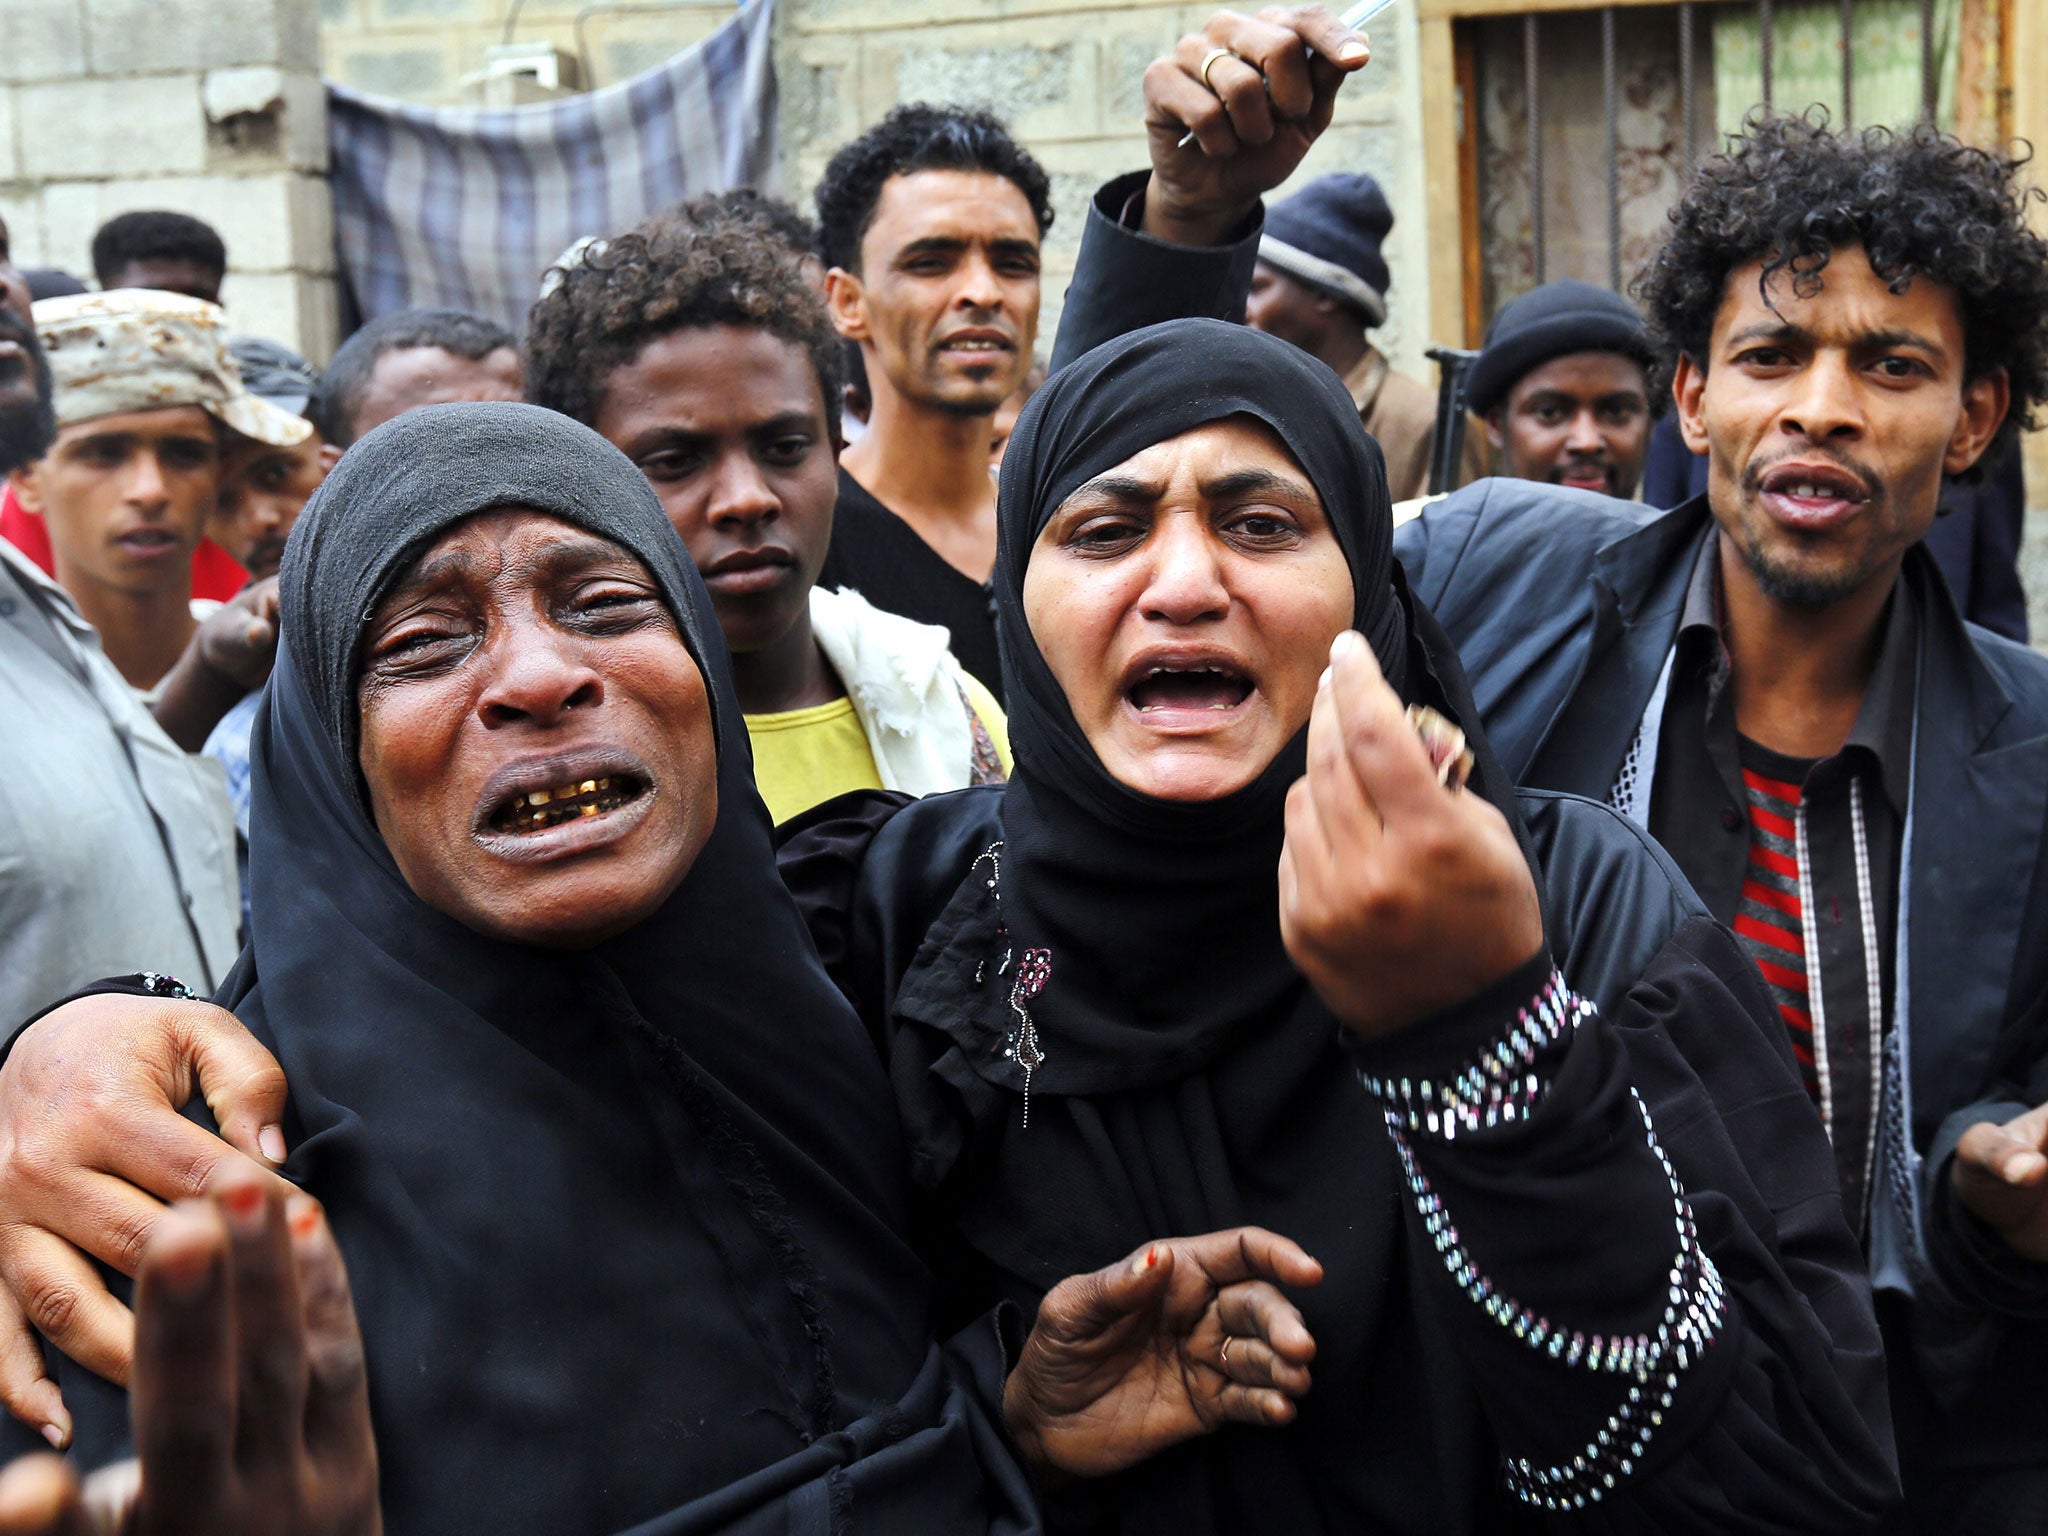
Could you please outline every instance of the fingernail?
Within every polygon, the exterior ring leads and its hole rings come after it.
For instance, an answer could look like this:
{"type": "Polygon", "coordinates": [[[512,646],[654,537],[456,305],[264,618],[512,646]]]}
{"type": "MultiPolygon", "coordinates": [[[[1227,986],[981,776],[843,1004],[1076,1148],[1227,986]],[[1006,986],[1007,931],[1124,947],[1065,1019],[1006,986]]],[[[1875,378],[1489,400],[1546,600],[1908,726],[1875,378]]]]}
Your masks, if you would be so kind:
{"type": "Polygon", "coordinates": [[[263,1193],[260,1187],[252,1183],[232,1185],[223,1195],[223,1201],[232,1220],[241,1227],[253,1228],[259,1225],[263,1202],[263,1193]]]}
{"type": "Polygon", "coordinates": [[[159,1262],[157,1274],[164,1287],[173,1297],[184,1300],[195,1300],[210,1289],[214,1279],[214,1254],[209,1248],[188,1245],[165,1255],[159,1262]]]}
{"type": "Polygon", "coordinates": [[[1143,1275],[1155,1267],[1157,1261],[1156,1250],[1149,1246],[1134,1265],[1133,1270],[1134,1275],[1143,1275]]]}
{"type": "Polygon", "coordinates": [[[257,1141],[260,1151],[272,1163],[281,1165],[286,1161],[287,1147],[281,1127],[274,1125],[267,1125],[258,1130],[257,1141]]]}
{"type": "Polygon", "coordinates": [[[289,1229],[294,1237],[301,1239],[310,1238],[318,1228],[320,1215],[318,1204],[309,1196],[299,1194],[289,1197],[286,1203],[286,1218],[289,1229]]]}
{"type": "Polygon", "coordinates": [[[1332,660],[1341,660],[1353,654],[1363,643],[1362,637],[1354,630],[1346,629],[1337,636],[1332,647],[1332,660]]]}
{"type": "Polygon", "coordinates": [[[67,1428],[54,1421],[44,1424],[41,1428],[42,1437],[55,1449],[61,1451],[65,1449],[69,1440],[69,1433],[67,1428]]]}
{"type": "Polygon", "coordinates": [[[1318,682],[1318,691],[1326,689],[1330,686],[1333,678],[1332,668],[1326,667],[1320,675],[1318,682]]]}
{"type": "Polygon", "coordinates": [[[1345,63],[1357,62],[1371,57],[1368,44],[1362,39],[1355,36],[1339,46],[1337,53],[1338,61],[1345,63]]]}

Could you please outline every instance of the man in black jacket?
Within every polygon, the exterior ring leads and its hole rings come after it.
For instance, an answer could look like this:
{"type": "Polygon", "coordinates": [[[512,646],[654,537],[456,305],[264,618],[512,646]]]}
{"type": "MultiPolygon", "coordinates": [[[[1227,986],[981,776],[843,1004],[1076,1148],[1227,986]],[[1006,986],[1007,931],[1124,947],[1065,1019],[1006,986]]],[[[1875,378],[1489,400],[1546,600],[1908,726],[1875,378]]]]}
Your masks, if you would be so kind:
{"type": "MultiPolygon", "coordinates": [[[[1921,545],[1943,480],[2002,449],[2048,395],[2048,245],[2027,230],[2017,164],[1932,133],[1837,135],[1806,123],[1768,122],[1702,170],[1645,285],[1689,445],[1711,456],[1709,491],[1668,513],[1528,482],[1485,481],[1429,509],[1396,539],[1415,588],[1457,642],[1494,746],[1523,783],[1607,799],[1649,826],[1760,962],[1835,1143],[1849,1213],[1863,1234],[1888,1333],[1902,1458],[1920,1520],[1942,1530],[2037,1531],[2048,1504],[2048,1415],[2034,1386],[2048,1368],[2048,1074],[2048,661],[1962,622],[1921,545]]],[[[1054,364],[1128,328],[1181,314],[1239,314],[1258,240],[1255,179],[1178,160],[1157,128],[1151,180],[1110,184],[1094,204],[1054,364]]],[[[1183,90],[1156,103],[1162,118],[1231,110],[1183,90]]]]}

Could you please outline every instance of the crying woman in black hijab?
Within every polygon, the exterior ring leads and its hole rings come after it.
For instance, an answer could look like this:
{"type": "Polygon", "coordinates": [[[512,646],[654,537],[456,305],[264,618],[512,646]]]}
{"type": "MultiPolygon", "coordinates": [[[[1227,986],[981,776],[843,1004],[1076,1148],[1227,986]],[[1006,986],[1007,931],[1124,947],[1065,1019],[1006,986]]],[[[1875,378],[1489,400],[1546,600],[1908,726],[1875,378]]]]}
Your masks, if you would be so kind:
{"type": "MultiPolygon", "coordinates": [[[[284,1173],[324,1201],[347,1262],[368,1359],[386,1522],[393,1532],[1032,1531],[1038,1515],[1010,1436],[1048,1472],[1123,1464],[1215,1417],[1285,1418],[1287,1391],[1188,1392],[1178,1363],[1251,1314],[1264,1347],[1298,1347],[1300,1319],[1265,1277],[1314,1278],[1299,1250],[1263,1232],[1152,1244],[1071,1285],[1081,1303],[1054,1337],[1034,1335],[1004,1402],[1014,1337],[999,1311],[935,1345],[930,1278],[911,1244],[901,1136],[874,1050],[820,966],[776,870],[721,646],[703,588],[643,476],[613,447],[563,416],[520,405],[461,405],[414,411],[356,444],[295,528],[281,574],[284,641],[253,738],[252,943],[220,999],[274,1051],[290,1080],[284,1173]],[[1145,1404],[1143,1424],[1114,1422],[1125,1399],[1145,1404]]],[[[62,1362],[78,1457],[91,1466],[120,1452],[127,1419],[116,1391],[62,1362]]]]}
{"type": "MultiPolygon", "coordinates": [[[[1022,415],[1003,462],[996,600],[1017,768],[1008,786],[916,803],[827,806],[786,831],[782,864],[834,972],[886,1046],[913,1162],[939,1220],[953,1305],[1059,1300],[1058,1277],[1102,1263],[1150,1231],[1203,1231],[1251,1222],[1292,1238],[1321,1262],[1321,1285],[1294,1293],[1315,1347],[1314,1382],[1285,1428],[1237,1425],[1087,1486],[1063,1513],[1082,1529],[1502,1532],[1558,1511],[1596,1511],[1603,1530],[1866,1530],[1894,1481],[1874,1318],[1820,1135],[1742,951],[1634,831],[1600,806],[1513,791],[1487,749],[1455,658],[1395,567],[1382,461],[1337,378],[1293,348],[1237,326],[1187,320],[1104,345],[1050,380],[1022,415]]],[[[1271,1357],[1257,1340],[1227,1336],[1204,1366],[1227,1378],[1257,1380],[1271,1357]]]]}

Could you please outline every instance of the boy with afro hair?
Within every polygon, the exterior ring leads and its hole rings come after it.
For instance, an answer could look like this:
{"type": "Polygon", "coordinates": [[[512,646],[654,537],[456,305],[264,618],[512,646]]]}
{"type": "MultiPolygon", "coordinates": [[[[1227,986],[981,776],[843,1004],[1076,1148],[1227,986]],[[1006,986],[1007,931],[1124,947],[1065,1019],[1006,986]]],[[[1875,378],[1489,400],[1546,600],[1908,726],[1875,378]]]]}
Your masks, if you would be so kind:
{"type": "Polygon", "coordinates": [[[777,822],[855,788],[884,788],[922,794],[1000,780],[1007,770],[1005,721],[992,696],[953,659],[945,631],[876,609],[856,593],[816,585],[833,532],[844,352],[817,290],[814,259],[794,211],[749,193],[696,200],[579,252],[531,312],[526,361],[528,398],[591,426],[634,460],[652,485],[703,576],[728,647],[753,750],[757,783],[777,822]]]}

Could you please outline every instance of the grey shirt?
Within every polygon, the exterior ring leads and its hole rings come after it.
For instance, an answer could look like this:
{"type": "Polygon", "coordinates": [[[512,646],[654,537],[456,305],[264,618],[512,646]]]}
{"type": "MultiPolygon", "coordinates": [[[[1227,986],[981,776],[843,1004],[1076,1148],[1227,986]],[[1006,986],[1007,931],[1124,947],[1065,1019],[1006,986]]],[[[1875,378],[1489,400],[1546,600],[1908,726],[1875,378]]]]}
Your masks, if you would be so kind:
{"type": "Polygon", "coordinates": [[[219,764],[184,753],[165,735],[103,653],[96,634],[61,590],[9,544],[0,539],[0,1030],[8,1029],[66,994],[101,977],[140,971],[168,972],[202,993],[212,991],[237,956],[239,919],[234,823],[219,764]]]}

